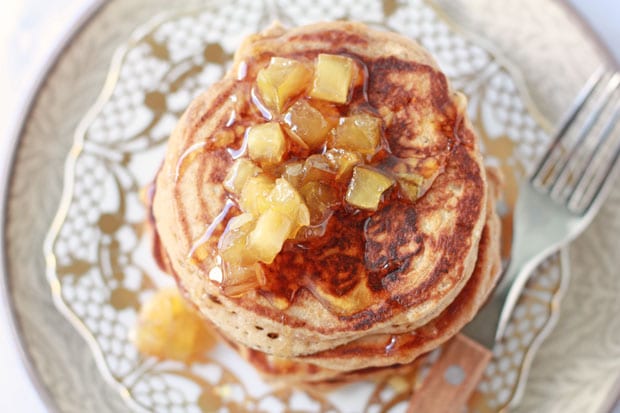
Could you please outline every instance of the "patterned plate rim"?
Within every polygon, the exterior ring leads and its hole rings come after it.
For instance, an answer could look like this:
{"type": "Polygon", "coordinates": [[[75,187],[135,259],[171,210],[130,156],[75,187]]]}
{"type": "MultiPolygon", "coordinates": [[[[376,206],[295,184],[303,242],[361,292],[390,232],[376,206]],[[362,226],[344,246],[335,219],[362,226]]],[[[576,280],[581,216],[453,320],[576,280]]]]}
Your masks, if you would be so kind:
{"type": "MultiPolygon", "coordinates": [[[[73,143],[65,161],[63,180],[63,189],[59,206],[43,245],[43,250],[46,266],[46,274],[51,290],[54,305],[87,342],[99,370],[108,383],[113,386],[129,406],[142,410],[143,408],[137,404],[123,384],[114,379],[106,364],[103,353],[94,336],[84,323],[69,307],[62,297],[60,282],[56,273],[56,258],[53,251],[53,245],[68,214],[71,203],[75,177],[75,165],[81,153],[88,128],[111,97],[120,75],[122,65],[128,52],[145,36],[167,21],[185,15],[199,12],[217,5],[215,1],[210,1],[200,7],[184,8],[159,13],[144,24],[138,26],[124,43],[115,50],[102,89],[93,105],[88,109],[76,128],[73,138],[73,143]]],[[[514,81],[528,113],[544,131],[550,132],[553,128],[534,102],[521,70],[512,60],[508,58],[489,40],[462,27],[448,16],[433,0],[423,0],[426,5],[432,8],[439,18],[460,36],[487,51],[509,74],[510,78],[514,81]]],[[[567,248],[563,248],[557,253],[559,257],[560,283],[548,304],[550,311],[549,317],[526,351],[518,378],[507,405],[501,412],[517,404],[524,392],[530,367],[537,350],[556,325],[559,315],[560,305],[570,277],[569,256],[567,248]]],[[[93,16],[100,7],[96,6],[88,16],[93,16]]],[[[34,373],[30,372],[30,377],[35,377],[34,373]]],[[[19,341],[20,333],[16,332],[19,341]]]]}
{"type": "Polygon", "coordinates": [[[5,146],[6,150],[0,159],[0,200],[1,204],[0,233],[0,305],[3,305],[7,315],[7,329],[24,368],[28,378],[45,407],[58,412],[57,404],[52,394],[44,383],[23,334],[24,327],[19,320],[20,314],[15,303],[15,298],[12,293],[12,282],[8,266],[9,257],[7,247],[7,216],[10,192],[14,171],[17,165],[17,156],[28,119],[32,112],[39,95],[51,73],[63,56],[70,44],[71,40],[81,33],[91,21],[95,19],[105,4],[105,0],[92,0],[92,4],[84,9],[82,13],[60,38],[30,82],[30,86],[26,89],[24,102],[17,112],[14,123],[8,122],[8,131],[5,146]]]}

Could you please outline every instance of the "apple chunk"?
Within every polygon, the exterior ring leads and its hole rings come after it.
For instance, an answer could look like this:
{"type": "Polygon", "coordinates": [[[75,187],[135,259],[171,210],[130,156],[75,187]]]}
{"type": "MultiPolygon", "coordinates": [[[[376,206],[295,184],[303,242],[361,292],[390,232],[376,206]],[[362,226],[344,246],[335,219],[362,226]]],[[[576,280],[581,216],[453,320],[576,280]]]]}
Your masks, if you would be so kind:
{"type": "Polygon", "coordinates": [[[247,145],[248,153],[251,159],[258,162],[262,165],[271,165],[280,163],[285,152],[286,148],[286,143],[285,138],[280,126],[277,122],[268,122],[250,128],[247,133],[247,145]]]}
{"type": "Polygon", "coordinates": [[[313,107],[305,100],[297,100],[286,113],[284,117],[284,121],[287,126],[288,131],[297,138],[303,141],[306,146],[312,149],[320,148],[326,142],[326,137],[330,129],[330,125],[320,111],[313,107]]]}
{"type": "Polygon", "coordinates": [[[377,171],[362,167],[356,166],[353,171],[353,175],[347,189],[346,198],[347,203],[358,208],[368,210],[377,210],[379,203],[384,192],[394,184],[393,180],[389,177],[377,171]]]}
{"type": "Polygon", "coordinates": [[[269,209],[259,217],[255,227],[249,235],[247,240],[248,254],[256,258],[256,260],[268,264],[272,263],[276,256],[281,250],[293,227],[293,221],[286,215],[274,209],[269,209]]]}
{"type": "Polygon", "coordinates": [[[220,287],[223,293],[230,297],[235,297],[240,296],[261,285],[262,285],[261,280],[263,280],[264,274],[260,264],[256,263],[245,266],[224,261],[223,264],[223,278],[220,287]]]}
{"type": "Polygon", "coordinates": [[[421,190],[424,180],[422,176],[412,173],[405,173],[401,174],[397,174],[397,179],[401,189],[402,193],[413,202],[417,200],[421,192],[421,190]]]}
{"type": "Polygon", "coordinates": [[[176,289],[167,288],[156,293],[141,307],[133,339],[139,351],[154,357],[188,362],[198,357],[215,344],[215,338],[200,315],[188,304],[176,289]]]}
{"type": "Polygon", "coordinates": [[[310,213],[303,199],[296,189],[285,179],[279,177],[269,197],[271,208],[287,216],[293,223],[292,234],[289,236],[294,236],[294,234],[300,227],[309,225],[310,221],[310,213]]]}
{"type": "Polygon", "coordinates": [[[300,161],[293,161],[289,162],[283,166],[283,170],[281,176],[282,178],[287,180],[291,185],[297,188],[301,186],[304,173],[304,162],[300,161]]]}
{"type": "Polygon", "coordinates": [[[351,58],[344,56],[325,54],[319,54],[316,62],[312,89],[310,93],[311,97],[341,104],[347,103],[349,97],[351,84],[355,69],[355,63],[351,58]]]}
{"type": "Polygon", "coordinates": [[[257,78],[257,87],[264,104],[271,110],[280,114],[292,98],[302,93],[309,87],[312,77],[312,72],[305,64],[297,60],[278,57],[272,57],[269,66],[259,71],[257,78]]]}
{"type": "Polygon", "coordinates": [[[307,204],[310,212],[310,222],[313,226],[321,223],[330,215],[330,210],[339,204],[338,194],[336,189],[325,183],[316,181],[312,181],[305,184],[301,189],[301,193],[307,204]]]}
{"type": "Polygon", "coordinates": [[[224,261],[235,264],[252,264],[251,260],[247,260],[245,256],[245,250],[247,247],[247,238],[249,234],[253,229],[255,225],[255,218],[252,214],[244,213],[230,219],[225,230],[218,243],[218,248],[220,255],[224,261]]]}
{"type": "Polygon", "coordinates": [[[244,212],[247,212],[257,216],[268,209],[270,205],[269,196],[275,185],[274,180],[265,175],[259,175],[254,177],[250,177],[245,184],[241,192],[239,199],[239,205],[244,212]]]}
{"type": "Polygon", "coordinates": [[[321,154],[314,154],[305,159],[304,166],[304,173],[303,182],[304,184],[311,181],[319,181],[330,182],[334,181],[336,172],[326,157],[321,154]]]}
{"type": "Polygon", "coordinates": [[[248,159],[241,158],[236,160],[233,164],[223,183],[224,188],[231,193],[236,195],[240,195],[242,189],[248,179],[257,175],[261,172],[261,168],[260,168],[248,159]]]}
{"type": "Polygon", "coordinates": [[[371,155],[376,152],[380,142],[381,130],[381,120],[377,117],[372,116],[368,114],[360,114],[342,118],[341,119],[338,126],[333,133],[332,147],[339,148],[367,155],[371,155]]]}
{"type": "Polygon", "coordinates": [[[362,163],[362,158],[358,153],[349,151],[342,149],[330,149],[323,154],[336,172],[336,180],[340,181],[341,180],[350,178],[354,166],[358,164],[362,163]]]}

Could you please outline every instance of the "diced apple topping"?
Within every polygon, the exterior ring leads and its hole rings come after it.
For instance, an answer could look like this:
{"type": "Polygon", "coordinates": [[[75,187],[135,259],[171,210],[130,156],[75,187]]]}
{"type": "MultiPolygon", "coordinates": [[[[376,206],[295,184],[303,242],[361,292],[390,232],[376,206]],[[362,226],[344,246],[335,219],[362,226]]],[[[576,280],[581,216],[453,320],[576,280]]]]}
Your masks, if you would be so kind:
{"type": "MultiPolygon", "coordinates": [[[[345,205],[367,211],[377,211],[387,190],[396,184],[401,195],[415,201],[427,188],[439,169],[437,160],[432,158],[408,162],[393,157],[382,141],[382,119],[356,104],[358,96],[354,96],[352,107],[343,107],[366,81],[366,69],[350,57],[319,53],[313,66],[304,60],[273,57],[268,66],[258,72],[255,88],[259,99],[252,100],[264,116],[271,115],[269,122],[249,127],[246,131],[247,157],[235,161],[224,181],[224,187],[240,209],[241,214],[231,218],[219,240],[218,248],[222,263],[216,268],[221,276],[220,287],[225,295],[236,296],[266,284],[263,264],[271,264],[284,247],[287,240],[303,243],[325,235],[331,215],[345,205]]],[[[288,304],[282,297],[273,297],[274,303],[281,301],[284,309],[288,304]]]]}
{"type": "Polygon", "coordinates": [[[275,185],[274,180],[263,174],[248,179],[245,184],[239,197],[238,202],[244,212],[248,212],[256,216],[260,215],[270,207],[269,196],[275,185]]]}
{"type": "Polygon", "coordinates": [[[264,273],[261,266],[256,263],[245,266],[235,263],[224,261],[223,266],[223,274],[222,281],[220,285],[223,294],[232,297],[240,296],[264,284],[264,273]]]}
{"type": "Polygon", "coordinates": [[[230,219],[224,232],[219,240],[218,247],[220,255],[225,262],[242,265],[243,264],[252,264],[251,260],[246,260],[244,251],[247,247],[247,238],[250,232],[253,230],[256,223],[253,215],[249,213],[243,213],[230,219]]]}
{"type": "Polygon", "coordinates": [[[350,179],[354,167],[362,162],[362,158],[358,153],[349,151],[342,149],[330,149],[324,154],[331,166],[336,172],[336,179],[339,180],[350,179]]]}
{"type": "Polygon", "coordinates": [[[436,177],[441,171],[438,159],[434,157],[416,158],[399,159],[388,167],[391,173],[397,180],[400,188],[400,193],[413,202],[420,198],[429,188],[436,177]]]}
{"type": "Polygon", "coordinates": [[[169,288],[158,291],[141,307],[133,337],[136,346],[141,353],[159,358],[176,360],[186,362],[196,359],[215,344],[215,339],[202,318],[184,299],[176,289],[169,288]]]}
{"type": "Polygon", "coordinates": [[[294,237],[299,229],[310,224],[310,213],[303,199],[299,193],[286,179],[278,178],[275,183],[263,174],[248,179],[242,191],[240,205],[244,211],[249,211],[230,219],[225,230],[218,243],[218,249],[223,261],[232,265],[231,269],[240,271],[260,261],[266,263],[272,262],[286,240],[294,237]]]}
{"type": "Polygon", "coordinates": [[[312,78],[312,71],[301,62],[296,60],[277,57],[272,57],[269,66],[259,71],[257,78],[257,82],[258,90],[264,104],[270,109],[280,114],[292,98],[301,94],[306,90],[310,83],[312,78]]]}
{"type": "Polygon", "coordinates": [[[381,119],[367,114],[360,114],[342,118],[334,132],[331,144],[332,147],[339,148],[367,155],[373,155],[377,150],[380,142],[381,132],[381,119]]]}
{"type": "Polygon", "coordinates": [[[401,190],[401,191],[409,200],[413,201],[417,200],[421,192],[421,188],[422,180],[418,181],[405,178],[407,177],[399,177],[398,180],[401,190]]]}
{"type": "Polygon", "coordinates": [[[320,99],[340,104],[346,103],[349,99],[350,89],[355,69],[355,63],[351,58],[343,56],[327,54],[319,54],[315,67],[313,83],[310,95],[313,98],[320,99]]]}
{"type": "Polygon", "coordinates": [[[341,116],[341,113],[337,105],[331,102],[316,99],[312,99],[310,102],[311,106],[319,111],[322,115],[329,125],[330,129],[337,125],[341,116]]]}
{"type": "Polygon", "coordinates": [[[261,214],[256,223],[256,225],[248,237],[246,254],[258,261],[268,264],[272,263],[276,256],[281,250],[284,243],[288,238],[293,228],[293,220],[286,215],[272,208],[261,214]]]}
{"type": "Polygon", "coordinates": [[[269,199],[271,208],[281,213],[290,218],[293,224],[292,233],[288,235],[290,238],[294,237],[294,233],[303,226],[309,225],[310,221],[310,214],[308,208],[303,199],[296,189],[285,179],[280,178],[276,180],[276,184],[271,193],[269,199]]]}
{"type": "Polygon", "coordinates": [[[294,161],[284,164],[282,173],[281,177],[285,179],[292,185],[297,188],[301,187],[304,174],[304,162],[300,161],[294,161]]]}
{"type": "Polygon", "coordinates": [[[318,154],[309,156],[305,161],[304,166],[304,172],[303,183],[314,181],[318,181],[331,182],[335,180],[336,171],[325,156],[318,154]]]}
{"type": "Polygon", "coordinates": [[[260,168],[248,159],[243,158],[235,160],[223,183],[224,188],[231,193],[236,195],[240,195],[242,189],[248,179],[257,175],[261,172],[261,168],[260,168]]]}
{"type": "Polygon", "coordinates": [[[347,203],[358,208],[368,210],[377,210],[384,192],[394,184],[393,180],[389,177],[380,172],[362,167],[358,166],[354,168],[352,178],[347,189],[346,198],[347,203]]]}
{"type": "Polygon", "coordinates": [[[250,128],[247,133],[247,145],[248,153],[251,159],[258,162],[262,165],[271,165],[280,163],[285,152],[286,148],[286,143],[284,135],[280,126],[277,122],[268,122],[270,123],[261,124],[250,128]]]}
{"type": "Polygon", "coordinates": [[[317,225],[323,222],[329,215],[331,210],[340,204],[340,201],[337,190],[328,184],[316,181],[312,181],[305,184],[301,189],[301,193],[309,209],[310,215],[310,224],[317,225]]]}
{"type": "Polygon", "coordinates": [[[321,147],[325,144],[326,137],[331,127],[320,111],[315,108],[306,101],[300,99],[289,108],[284,117],[284,121],[287,126],[288,131],[297,138],[301,140],[309,149],[316,149],[321,147]]]}

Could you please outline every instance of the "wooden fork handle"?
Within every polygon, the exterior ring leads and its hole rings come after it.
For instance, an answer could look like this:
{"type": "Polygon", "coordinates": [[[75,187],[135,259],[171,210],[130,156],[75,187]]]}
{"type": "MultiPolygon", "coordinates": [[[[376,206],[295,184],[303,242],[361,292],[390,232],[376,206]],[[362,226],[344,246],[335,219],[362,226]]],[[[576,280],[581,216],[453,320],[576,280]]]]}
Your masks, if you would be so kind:
{"type": "Polygon", "coordinates": [[[459,334],[449,341],[444,347],[439,359],[432,365],[428,375],[423,382],[421,388],[415,391],[411,399],[407,413],[447,413],[460,412],[475,389],[486,367],[492,356],[492,352],[483,346],[463,335],[459,334]]]}

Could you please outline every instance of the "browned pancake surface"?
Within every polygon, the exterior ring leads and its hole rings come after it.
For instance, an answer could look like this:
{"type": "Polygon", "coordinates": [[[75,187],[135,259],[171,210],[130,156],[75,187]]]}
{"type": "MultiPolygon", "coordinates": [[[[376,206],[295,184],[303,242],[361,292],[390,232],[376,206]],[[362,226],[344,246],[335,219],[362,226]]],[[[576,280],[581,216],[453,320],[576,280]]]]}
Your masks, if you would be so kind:
{"type": "MultiPolygon", "coordinates": [[[[459,295],[440,315],[426,324],[410,332],[393,335],[371,335],[337,347],[306,356],[292,359],[275,358],[261,352],[237,345],[233,345],[241,355],[269,380],[280,382],[322,382],[328,380],[343,382],[366,377],[376,377],[382,368],[386,368],[388,374],[412,362],[454,336],[464,325],[472,319],[493,288],[500,274],[501,264],[499,253],[500,243],[500,230],[499,219],[495,211],[495,194],[489,201],[487,219],[481,238],[477,261],[473,274],[459,295]]],[[[499,187],[499,181],[494,186],[499,187]]]]}

